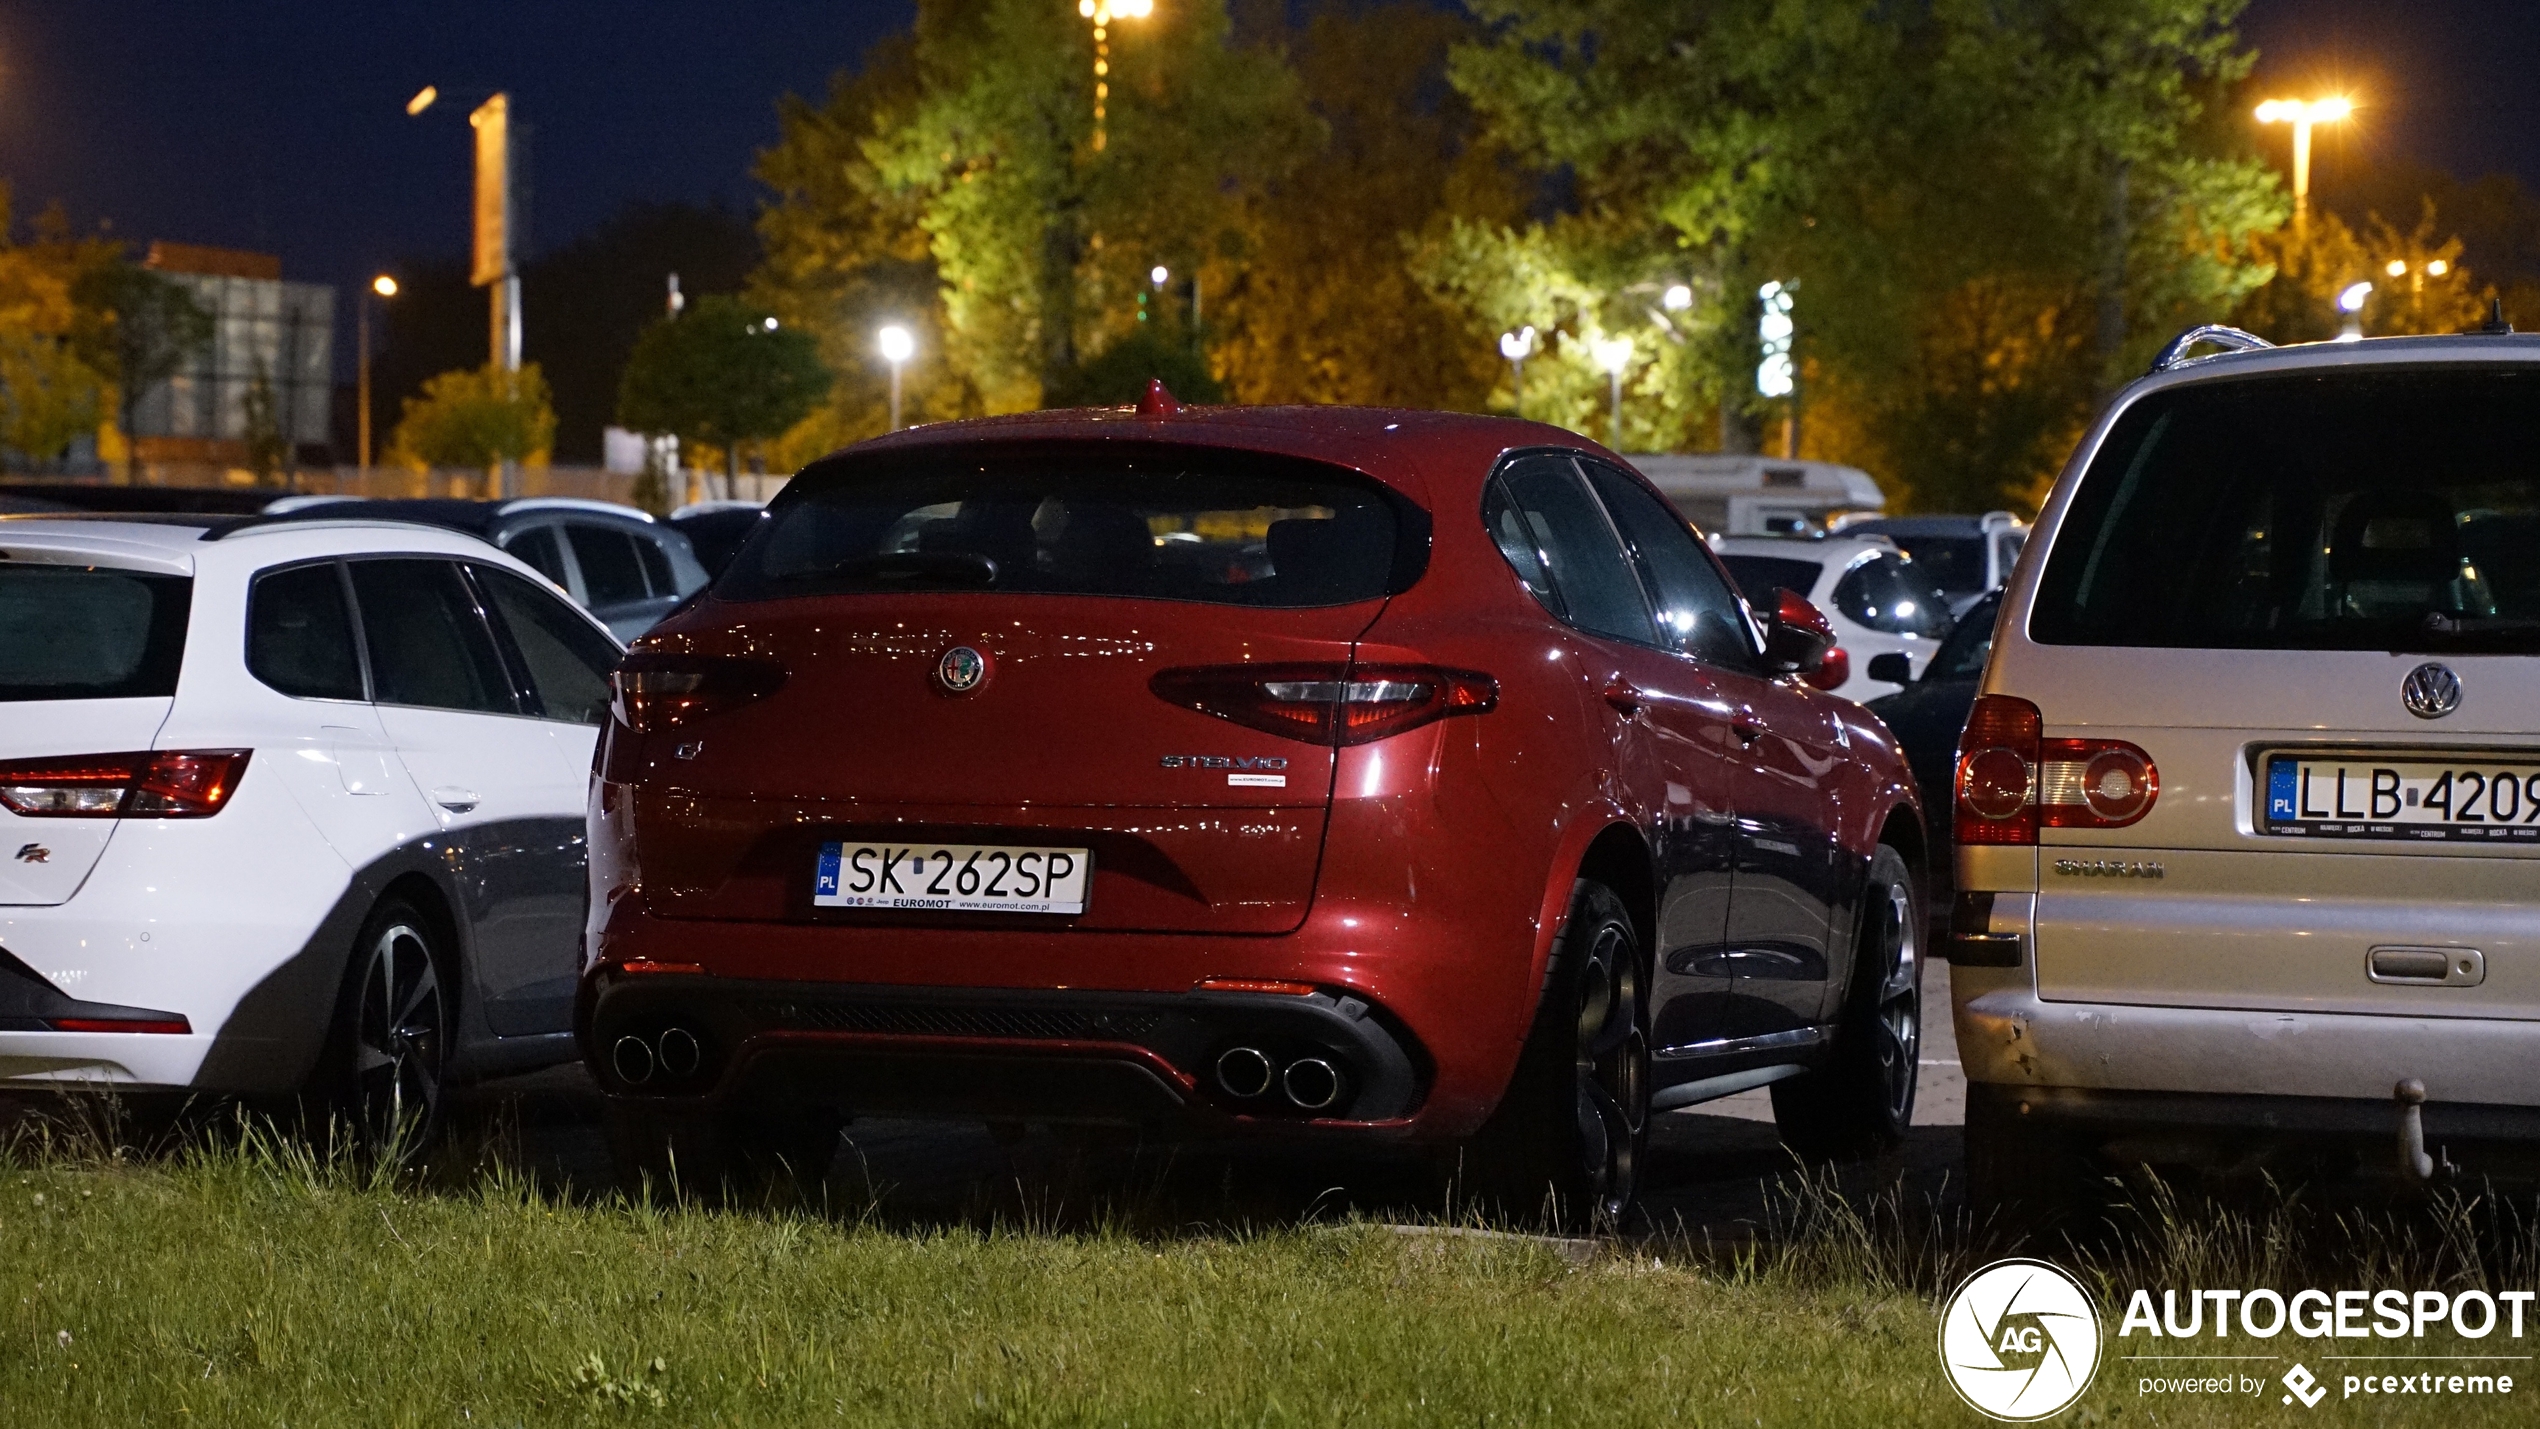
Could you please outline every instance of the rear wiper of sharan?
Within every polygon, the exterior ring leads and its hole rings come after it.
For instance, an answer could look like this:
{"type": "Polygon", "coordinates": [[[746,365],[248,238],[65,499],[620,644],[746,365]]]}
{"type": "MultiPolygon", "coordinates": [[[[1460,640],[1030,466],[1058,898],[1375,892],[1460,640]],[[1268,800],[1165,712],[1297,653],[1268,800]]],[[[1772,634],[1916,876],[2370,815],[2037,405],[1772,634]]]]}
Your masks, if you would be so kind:
{"type": "Polygon", "coordinates": [[[973,552],[900,552],[847,559],[821,570],[802,572],[804,576],[842,577],[895,585],[937,584],[984,588],[994,585],[1000,572],[994,559],[973,552]]]}

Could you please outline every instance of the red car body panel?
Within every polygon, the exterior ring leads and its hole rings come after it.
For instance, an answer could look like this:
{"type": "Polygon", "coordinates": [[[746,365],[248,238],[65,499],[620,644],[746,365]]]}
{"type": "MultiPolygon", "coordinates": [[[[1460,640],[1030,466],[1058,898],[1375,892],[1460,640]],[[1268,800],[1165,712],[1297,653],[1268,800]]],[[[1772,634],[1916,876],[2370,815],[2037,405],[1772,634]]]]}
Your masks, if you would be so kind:
{"type": "MultiPolygon", "coordinates": [[[[789,989],[1188,998],[1210,979],[1309,983],[1404,1047],[1418,1084],[1393,1115],[1305,1119],[1311,1129],[1422,1140],[1462,1137],[1484,1122],[1507,1085],[1535,1014],[1551,945],[1583,866],[1638,859],[1638,912],[1663,957],[1662,907],[1697,926],[1675,942],[1709,946],[1703,899],[1668,899],[1670,849],[1751,809],[1820,831],[1830,888],[1890,835],[1920,856],[1920,807],[1900,754],[1874,716],[1792,679],[1763,679],[1584,634],[1552,617],[1517,580],[1480,519],[1485,483],[1508,453],[1543,448],[1621,463],[1568,431],[1508,420],[1358,409],[1190,409],[1159,419],[1112,411],[1047,413],[915,429],[854,447],[833,462],[993,443],[1166,443],[1292,456],[1364,473],[1430,515],[1430,554],[1420,579],[1385,600],[1303,609],[1256,609],[1126,598],[961,591],[730,601],[710,592],[637,641],[635,655],[769,657],[788,671],[782,689],[666,734],[609,728],[593,793],[590,907],[581,1016],[587,1056],[610,1089],[611,999],[779,998],[789,989]],[[1253,730],[1158,699],[1147,681],[1171,666],[1350,659],[1482,671],[1497,679],[1496,707],[1337,750],[1253,730]],[[1080,917],[814,909],[809,874],[821,841],[854,836],[970,843],[1078,843],[1096,850],[1088,911],[1080,917]],[[1233,788],[1166,755],[1285,761],[1285,789],[1233,788]],[[966,643],[989,657],[983,684],[954,698],[932,679],[944,651],[966,643]]],[[[1140,1066],[1203,1122],[1241,1130],[1275,1120],[1209,1104],[1203,1068],[1099,1031],[1112,1023],[998,1022],[983,1010],[931,1022],[905,1009],[726,1034],[726,1069],[786,1048],[852,1047],[910,1059],[988,1056],[1020,1078],[1073,1058],[1140,1066]]],[[[1781,989],[1802,1022],[1831,1016],[1822,966],[1817,983],[1781,989]]],[[[730,1095],[738,1070],[724,1070],[694,1095],[730,1095]]]]}

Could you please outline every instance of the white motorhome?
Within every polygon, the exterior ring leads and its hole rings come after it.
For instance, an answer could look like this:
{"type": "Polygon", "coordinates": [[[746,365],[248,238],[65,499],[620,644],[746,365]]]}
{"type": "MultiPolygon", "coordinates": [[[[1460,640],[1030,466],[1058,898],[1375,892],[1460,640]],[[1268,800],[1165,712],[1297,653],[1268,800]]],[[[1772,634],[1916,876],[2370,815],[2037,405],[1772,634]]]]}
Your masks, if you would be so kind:
{"type": "Polygon", "coordinates": [[[1751,455],[1641,455],[1627,459],[1708,535],[1821,535],[1837,517],[1852,513],[1876,513],[1884,509],[1884,495],[1874,478],[1859,469],[1825,462],[1751,455]]]}

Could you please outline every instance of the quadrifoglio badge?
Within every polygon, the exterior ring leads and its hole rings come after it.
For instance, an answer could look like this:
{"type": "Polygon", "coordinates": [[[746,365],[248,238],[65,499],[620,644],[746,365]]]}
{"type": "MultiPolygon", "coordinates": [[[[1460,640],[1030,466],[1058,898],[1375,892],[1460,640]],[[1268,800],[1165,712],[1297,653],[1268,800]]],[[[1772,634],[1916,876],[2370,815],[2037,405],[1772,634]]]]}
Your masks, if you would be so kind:
{"type": "Polygon", "coordinates": [[[2344,1401],[2492,1399],[2511,1395],[2534,1375],[2523,1337],[2540,1331],[2540,1291],[2134,1289],[2105,1351],[2099,1313],[2089,1292],[2074,1276],[2042,1260],[2012,1259],[1985,1266],[1962,1283],[1942,1311],[1938,1349],[1947,1381],[1969,1406],[1998,1421],[2028,1422],[2052,1418],[2074,1405],[2089,1388],[2105,1354],[2119,1360],[2139,1399],[2236,1401],[2272,1412],[2302,1414],[2344,1401]]]}

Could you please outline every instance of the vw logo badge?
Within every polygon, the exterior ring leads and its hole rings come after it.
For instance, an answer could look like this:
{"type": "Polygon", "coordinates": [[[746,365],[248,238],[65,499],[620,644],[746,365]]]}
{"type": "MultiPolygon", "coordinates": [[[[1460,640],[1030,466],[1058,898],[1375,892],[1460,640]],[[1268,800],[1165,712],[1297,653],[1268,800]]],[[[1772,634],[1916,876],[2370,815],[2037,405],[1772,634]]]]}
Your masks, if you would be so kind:
{"type": "Polygon", "coordinates": [[[989,663],[986,656],[972,647],[958,646],[944,652],[936,668],[936,678],[946,691],[956,694],[966,693],[978,687],[989,673],[989,663]]]}
{"type": "Polygon", "coordinates": [[[2401,694],[2403,703],[2410,713],[2422,719],[2439,719],[2455,711],[2460,703],[2462,691],[2458,676],[2444,664],[2428,662],[2413,669],[2403,680],[2401,694]]]}

